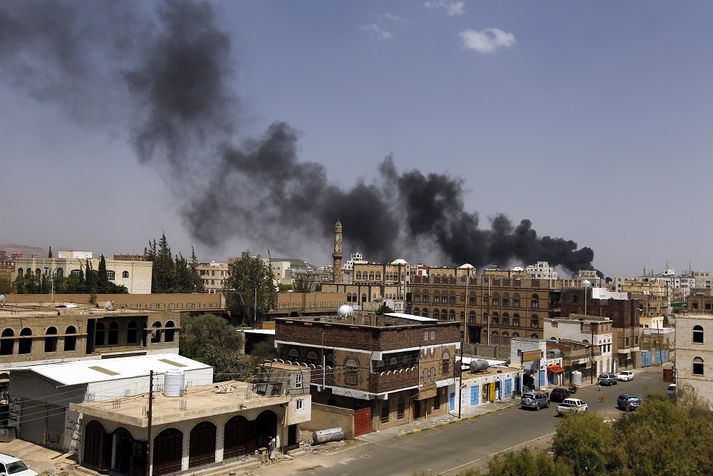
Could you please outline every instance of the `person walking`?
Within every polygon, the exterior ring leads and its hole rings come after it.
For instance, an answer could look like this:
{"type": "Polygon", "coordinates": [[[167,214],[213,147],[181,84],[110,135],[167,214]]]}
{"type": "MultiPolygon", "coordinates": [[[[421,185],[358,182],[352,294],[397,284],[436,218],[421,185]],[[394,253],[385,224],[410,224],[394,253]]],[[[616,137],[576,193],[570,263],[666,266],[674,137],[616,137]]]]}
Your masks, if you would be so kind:
{"type": "Polygon", "coordinates": [[[276,438],[271,436],[268,445],[268,457],[271,462],[274,462],[275,458],[276,442],[276,438]]]}

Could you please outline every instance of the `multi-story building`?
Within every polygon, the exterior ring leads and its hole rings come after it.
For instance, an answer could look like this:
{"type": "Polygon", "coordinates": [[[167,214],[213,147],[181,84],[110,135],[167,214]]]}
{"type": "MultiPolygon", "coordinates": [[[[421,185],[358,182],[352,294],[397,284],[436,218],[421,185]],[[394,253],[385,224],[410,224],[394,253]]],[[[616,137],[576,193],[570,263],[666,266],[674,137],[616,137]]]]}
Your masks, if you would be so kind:
{"type": "Polygon", "coordinates": [[[614,348],[613,371],[620,368],[638,367],[637,356],[639,351],[641,303],[636,299],[630,299],[626,293],[609,291],[602,288],[583,289],[569,288],[562,291],[561,308],[561,315],[566,318],[573,314],[583,314],[590,316],[610,317],[612,323],[614,348]]]}
{"type": "Polygon", "coordinates": [[[559,317],[559,302],[561,289],[556,281],[548,280],[539,280],[528,277],[502,278],[483,277],[475,278],[473,269],[463,268],[453,269],[444,275],[432,268],[428,277],[416,278],[411,284],[406,307],[412,314],[452,321],[459,320],[467,331],[465,335],[467,342],[481,344],[509,344],[511,338],[526,337],[542,339],[544,318],[559,317]]]}
{"type": "Polygon", "coordinates": [[[551,267],[547,261],[537,261],[534,265],[530,265],[526,266],[524,272],[531,276],[535,279],[546,280],[558,280],[558,274],[556,270],[552,267],[551,267]]]}
{"type": "Polygon", "coordinates": [[[229,263],[211,261],[208,263],[199,263],[197,267],[198,273],[203,285],[204,292],[211,294],[222,294],[229,277],[230,268],[229,263]]]}
{"type": "Polygon", "coordinates": [[[155,353],[178,353],[178,336],[180,328],[180,314],[176,312],[120,309],[111,310],[86,306],[60,307],[43,307],[20,305],[6,305],[0,309],[0,369],[7,371],[24,365],[46,363],[62,360],[71,360],[128,354],[135,355],[155,353]]]}
{"type": "MultiPolygon", "coordinates": [[[[34,274],[36,278],[56,276],[66,276],[70,274],[79,274],[81,270],[85,268],[88,261],[92,269],[98,269],[100,258],[93,257],[92,252],[84,251],[60,251],[57,258],[27,257],[20,257],[15,260],[13,280],[18,276],[23,276],[28,273],[34,274]]],[[[107,274],[110,282],[127,288],[129,294],[150,294],[152,283],[152,269],[153,265],[152,261],[117,259],[105,259],[107,274]]]]}
{"type": "Polygon", "coordinates": [[[559,342],[563,340],[577,342],[590,347],[589,363],[586,357],[575,362],[567,354],[563,355],[565,361],[571,362],[571,367],[565,369],[570,371],[579,370],[586,379],[592,372],[595,377],[603,372],[612,372],[613,362],[613,342],[612,321],[607,317],[586,316],[577,314],[570,314],[570,316],[553,319],[545,318],[544,327],[544,335],[545,339],[559,342]]]}
{"type": "Polygon", "coordinates": [[[677,385],[681,388],[694,390],[697,396],[707,401],[709,405],[713,405],[713,313],[694,312],[678,316],[676,320],[675,363],[677,385]]]}
{"type": "Polygon", "coordinates": [[[355,409],[355,434],[396,426],[423,417],[445,414],[448,410],[450,393],[455,395],[457,371],[455,357],[460,347],[459,323],[436,321],[432,319],[394,317],[399,315],[358,314],[346,316],[329,316],[295,319],[275,319],[277,356],[288,363],[299,363],[312,369],[311,383],[313,402],[347,408],[355,409]]]}

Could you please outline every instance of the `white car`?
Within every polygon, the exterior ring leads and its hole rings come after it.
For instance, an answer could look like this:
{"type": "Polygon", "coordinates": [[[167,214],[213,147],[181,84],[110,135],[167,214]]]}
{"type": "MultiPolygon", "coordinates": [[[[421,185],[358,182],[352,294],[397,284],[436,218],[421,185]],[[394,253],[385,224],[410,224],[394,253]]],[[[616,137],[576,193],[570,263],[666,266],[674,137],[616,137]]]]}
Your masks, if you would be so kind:
{"type": "Polygon", "coordinates": [[[0,453],[0,475],[27,476],[36,476],[39,474],[31,469],[19,459],[10,455],[0,453]]]}
{"type": "Polygon", "coordinates": [[[617,375],[617,380],[622,381],[630,381],[634,379],[634,372],[630,370],[621,370],[617,375]]]}
{"type": "Polygon", "coordinates": [[[559,415],[563,415],[569,413],[586,412],[588,408],[587,404],[581,400],[576,398],[566,398],[562,403],[558,405],[557,410],[559,415]]]}

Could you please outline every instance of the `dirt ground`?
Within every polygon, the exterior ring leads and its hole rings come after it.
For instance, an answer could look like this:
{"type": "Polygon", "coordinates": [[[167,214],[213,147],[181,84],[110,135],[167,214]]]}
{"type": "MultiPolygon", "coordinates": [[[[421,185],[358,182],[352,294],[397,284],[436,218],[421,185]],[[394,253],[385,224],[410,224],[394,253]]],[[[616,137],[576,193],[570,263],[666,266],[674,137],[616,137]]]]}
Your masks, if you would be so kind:
{"type": "Polygon", "coordinates": [[[68,455],[51,450],[19,439],[12,440],[14,441],[4,443],[0,442],[0,453],[9,454],[14,456],[22,460],[35,471],[41,475],[65,476],[87,474],[76,470],[76,462],[68,458],[68,455]]]}

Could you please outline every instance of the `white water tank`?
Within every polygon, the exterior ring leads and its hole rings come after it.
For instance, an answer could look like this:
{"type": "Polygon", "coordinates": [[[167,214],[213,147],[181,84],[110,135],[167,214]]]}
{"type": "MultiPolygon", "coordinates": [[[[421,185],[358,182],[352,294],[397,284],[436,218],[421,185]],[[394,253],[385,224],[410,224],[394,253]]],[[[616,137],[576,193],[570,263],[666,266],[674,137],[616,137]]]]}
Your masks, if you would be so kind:
{"type": "Polygon", "coordinates": [[[573,371],[571,374],[571,384],[579,386],[581,386],[582,380],[582,373],[579,371],[573,371]]]}
{"type": "Polygon", "coordinates": [[[183,395],[183,389],[185,385],[185,375],[183,371],[170,369],[172,370],[167,370],[164,376],[164,396],[169,397],[179,397],[183,395]]]}

